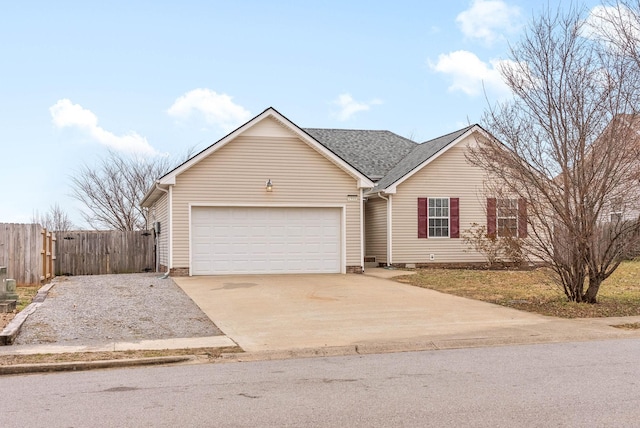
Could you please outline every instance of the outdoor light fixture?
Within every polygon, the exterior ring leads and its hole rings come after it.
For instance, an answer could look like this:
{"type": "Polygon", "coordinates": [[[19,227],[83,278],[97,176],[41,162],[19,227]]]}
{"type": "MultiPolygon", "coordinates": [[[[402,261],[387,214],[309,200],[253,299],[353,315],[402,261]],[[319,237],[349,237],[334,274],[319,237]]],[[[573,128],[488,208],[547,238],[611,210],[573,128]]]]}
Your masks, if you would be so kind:
{"type": "Polygon", "coordinates": [[[272,192],[273,188],[273,185],[271,180],[269,178],[266,183],[266,191],[268,192],[272,192]]]}

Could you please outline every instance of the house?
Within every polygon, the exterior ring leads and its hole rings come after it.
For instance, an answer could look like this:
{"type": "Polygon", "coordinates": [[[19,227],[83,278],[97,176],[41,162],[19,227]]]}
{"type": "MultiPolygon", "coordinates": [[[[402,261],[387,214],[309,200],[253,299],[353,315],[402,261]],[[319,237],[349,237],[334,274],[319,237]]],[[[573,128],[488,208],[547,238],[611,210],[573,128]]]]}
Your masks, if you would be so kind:
{"type": "Polygon", "coordinates": [[[348,130],[301,128],[274,109],[269,108],[159,179],[143,198],[142,206],[150,210],[149,217],[156,229],[158,268],[173,275],[198,275],[251,273],[361,273],[367,261],[379,265],[418,265],[432,263],[475,263],[484,261],[482,255],[469,251],[460,234],[474,223],[499,222],[522,221],[512,210],[487,215],[487,201],[482,195],[485,172],[467,162],[465,152],[479,134],[486,133],[477,125],[468,126],[455,132],[420,144],[387,131],[348,130]]]}

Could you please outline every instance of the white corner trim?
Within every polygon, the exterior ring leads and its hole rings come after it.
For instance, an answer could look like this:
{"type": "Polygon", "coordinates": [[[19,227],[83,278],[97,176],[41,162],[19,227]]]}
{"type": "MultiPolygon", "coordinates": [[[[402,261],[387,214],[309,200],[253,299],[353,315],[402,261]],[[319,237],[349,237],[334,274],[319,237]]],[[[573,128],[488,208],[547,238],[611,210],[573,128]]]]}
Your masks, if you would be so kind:
{"type": "Polygon", "coordinates": [[[393,196],[388,194],[388,243],[387,241],[388,249],[388,259],[387,264],[392,266],[393,260],[393,205],[392,200],[393,196]]]}
{"type": "Polygon", "coordinates": [[[173,267],[173,186],[169,186],[168,193],[169,191],[168,198],[168,216],[169,226],[168,247],[168,271],[173,267]]]}
{"type": "Polygon", "coordinates": [[[364,271],[365,243],[365,238],[364,233],[365,235],[364,222],[364,211],[365,207],[364,196],[364,190],[360,187],[360,202],[359,206],[360,212],[360,264],[363,272],[364,271]]]}
{"type": "Polygon", "coordinates": [[[347,259],[346,255],[347,249],[346,237],[346,233],[347,213],[346,205],[343,205],[341,210],[342,212],[341,236],[341,245],[341,273],[346,275],[346,267],[347,259]]]}

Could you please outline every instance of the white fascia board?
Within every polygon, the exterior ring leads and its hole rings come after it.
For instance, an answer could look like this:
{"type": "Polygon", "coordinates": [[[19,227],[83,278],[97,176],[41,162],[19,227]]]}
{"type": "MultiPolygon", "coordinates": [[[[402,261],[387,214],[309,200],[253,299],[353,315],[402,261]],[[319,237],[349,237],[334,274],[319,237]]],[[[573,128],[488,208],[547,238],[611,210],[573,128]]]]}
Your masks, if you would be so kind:
{"type": "Polygon", "coordinates": [[[159,180],[160,184],[172,185],[176,183],[176,177],[216,151],[223,147],[247,129],[270,115],[272,109],[270,108],[230,133],[178,167],[164,176],[159,180]]]}
{"type": "Polygon", "coordinates": [[[476,125],[450,143],[437,153],[428,159],[385,189],[378,190],[386,194],[396,194],[397,190],[397,186],[405,181],[426,166],[438,158],[443,154],[476,131],[486,135],[482,128],[476,125]]]}
{"type": "Polygon", "coordinates": [[[159,180],[160,184],[168,185],[172,185],[176,183],[176,177],[233,140],[245,131],[266,118],[271,117],[281,123],[288,129],[301,139],[314,148],[323,155],[331,160],[346,172],[357,180],[358,188],[364,188],[373,187],[374,183],[365,176],[314,139],[310,135],[303,131],[296,125],[273,108],[271,107],[263,112],[235,130],[166,175],[159,180]]]}

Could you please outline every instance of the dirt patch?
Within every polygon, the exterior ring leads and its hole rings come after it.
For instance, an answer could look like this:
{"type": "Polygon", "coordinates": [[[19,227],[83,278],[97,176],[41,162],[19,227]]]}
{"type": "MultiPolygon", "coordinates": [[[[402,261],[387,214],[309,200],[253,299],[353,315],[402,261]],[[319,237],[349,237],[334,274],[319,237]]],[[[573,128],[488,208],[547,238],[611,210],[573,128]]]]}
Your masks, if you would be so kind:
{"type": "Polygon", "coordinates": [[[15,316],[17,314],[13,312],[10,313],[0,313],[0,331],[2,331],[11,321],[15,316]]]}
{"type": "Polygon", "coordinates": [[[201,348],[187,349],[165,350],[141,350],[131,351],[97,352],[71,353],[53,354],[17,355],[6,355],[0,356],[0,366],[14,365],[19,364],[36,364],[87,361],[99,361],[128,359],[173,356],[192,355],[204,359],[212,361],[220,358],[222,354],[243,352],[241,348],[237,347],[226,347],[222,348],[201,348]]]}
{"type": "Polygon", "coordinates": [[[640,329],[640,323],[636,322],[637,323],[629,323],[612,325],[610,326],[617,328],[627,330],[636,330],[640,329]]]}
{"type": "Polygon", "coordinates": [[[22,287],[17,287],[16,291],[19,297],[14,311],[7,313],[0,313],[0,331],[2,331],[13,319],[17,314],[19,312],[32,302],[33,298],[37,293],[37,292],[40,287],[24,287],[20,286],[22,287]]]}

